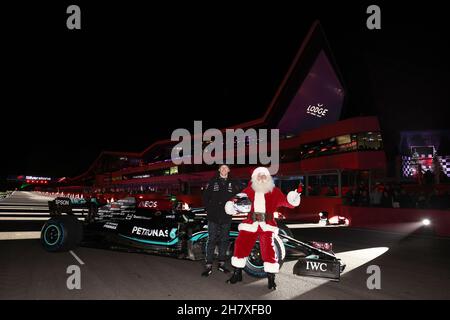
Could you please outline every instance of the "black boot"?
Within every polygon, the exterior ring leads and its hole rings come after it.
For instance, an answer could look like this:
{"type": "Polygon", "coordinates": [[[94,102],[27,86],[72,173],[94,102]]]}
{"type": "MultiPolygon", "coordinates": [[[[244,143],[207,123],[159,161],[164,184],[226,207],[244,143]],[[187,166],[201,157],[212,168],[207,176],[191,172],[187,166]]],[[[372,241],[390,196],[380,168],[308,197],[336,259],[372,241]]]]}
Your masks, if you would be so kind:
{"type": "Polygon", "coordinates": [[[267,273],[268,277],[268,289],[276,290],[275,275],[274,273],[267,273]]]}
{"type": "Polygon", "coordinates": [[[205,264],[205,269],[202,273],[201,275],[205,277],[208,277],[212,272],[212,264],[207,264],[206,266],[205,264]]]}
{"type": "Polygon", "coordinates": [[[234,270],[233,274],[230,279],[227,280],[227,283],[236,284],[234,283],[238,282],[242,281],[242,269],[240,268],[234,268],[234,270]]]}
{"type": "Polygon", "coordinates": [[[225,273],[230,273],[230,270],[225,266],[225,262],[224,261],[220,261],[218,265],[218,270],[225,273]]]}

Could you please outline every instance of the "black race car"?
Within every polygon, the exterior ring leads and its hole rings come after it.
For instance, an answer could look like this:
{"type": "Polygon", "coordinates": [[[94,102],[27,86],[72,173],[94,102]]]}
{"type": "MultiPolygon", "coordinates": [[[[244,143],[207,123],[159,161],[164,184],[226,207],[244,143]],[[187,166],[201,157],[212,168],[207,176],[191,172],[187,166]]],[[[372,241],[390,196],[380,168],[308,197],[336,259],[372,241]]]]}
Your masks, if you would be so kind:
{"type": "MultiPolygon", "coordinates": [[[[193,260],[204,260],[206,244],[208,239],[206,213],[204,208],[192,208],[184,211],[182,205],[167,199],[161,199],[153,201],[142,201],[129,197],[100,207],[93,199],[81,201],[68,198],[58,198],[48,203],[51,217],[44,225],[41,232],[41,241],[44,248],[50,252],[67,251],[79,246],[160,254],[193,260]],[[85,210],[84,221],[80,220],[73,212],[75,208],[85,210]]],[[[345,265],[332,253],[332,243],[310,242],[302,242],[293,238],[292,231],[279,219],[278,224],[280,230],[278,236],[274,236],[276,251],[280,265],[287,259],[299,259],[294,268],[293,273],[300,275],[324,277],[338,281],[345,265]]],[[[247,261],[244,271],[255,277],[266,277],[257,241],[247,261]]],[[[229,234],[230,238],[229,256],[233,253],[234,241],[238,235],[238,221],[233,221],[229,234]]]]}

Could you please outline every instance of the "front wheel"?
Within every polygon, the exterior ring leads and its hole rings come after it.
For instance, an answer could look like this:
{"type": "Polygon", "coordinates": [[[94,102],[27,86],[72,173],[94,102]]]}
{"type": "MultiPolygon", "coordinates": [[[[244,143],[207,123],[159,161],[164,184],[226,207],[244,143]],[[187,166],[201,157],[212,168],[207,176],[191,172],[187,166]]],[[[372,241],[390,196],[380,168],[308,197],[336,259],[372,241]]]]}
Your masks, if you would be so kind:
{"type": "MultiPolygon", "coordinates": [[[[260,250],[259,241],[257,241],[250,254],[247,259],[245,267],[244,266],[244,271],[251,276],[259,278],[263,278],[267,277],[267,273],[264,270],[264,263],[261,256],[260,250]]],[[[281,267],[284,261],[285,254],[285,250],[284,245],[282,241],[278,236],[274,236],[275,254],[277,259],[281,269],[281,267]]]]}

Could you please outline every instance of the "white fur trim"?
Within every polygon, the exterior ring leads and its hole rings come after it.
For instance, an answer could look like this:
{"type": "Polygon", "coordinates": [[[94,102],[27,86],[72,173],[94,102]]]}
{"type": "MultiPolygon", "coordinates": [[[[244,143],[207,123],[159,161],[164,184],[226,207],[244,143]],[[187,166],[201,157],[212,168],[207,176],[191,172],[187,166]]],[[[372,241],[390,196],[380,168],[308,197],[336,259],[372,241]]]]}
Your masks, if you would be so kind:
{"type": "Polygon", "coordinates": [[[269,170],[265,167],[260,167],[256,168],[253,172],[251,176],[252,178],[257,176],[260,173],[265,174],[263,175],[271,176],[269,170]]]}
{"type": "Polygon", "coordinates": [[[276,235],[278,234],[279,228],[275,226],[269,225],[271,224],[267,224],[264,222],[257,222],[263,231],[267,232],[268,231],[273,232],[275,236],[276,235]]]}
{"type": "Polygon", "coordinates": [[[227,201],[225,205],[225,212],[229,215],[233,215],[237,213],[237,212],[234,207],[234,203],[231,201],[227,201]]]}
{"type": "Polygon", "coordinates": [[[279,229],[278,227],[267,224],[264,222],[258,222],[256,221],[251,224],[247,223],[240,223],[238,226],[238,230],[241,231],[255,232],[258,230],[258,226],[260,226],[262,230],[266,232],[269,231],[274,233],[274,235],[278,235],[279,229]]]}
{"type": "Polygon", "coordinates": [[[258,222],[255,222],[251,224],[245,223],[240,223],[238,226],[238,230],[241,231],[241,230],[244,231],[252,232],[252,233],[257,231],[258,227],[258,222]]]}
{"type": "Polygon", "coordinates": [[[242,258],[238,258],[234,256],[232,256],[231,261],[232,266],[236,267],[237,268],[244,268],[246,264],[247,258],[248,257],[242,258]]]}
{"type": "Polygon", "coordinates": [[[255,192],[253,207],[255,212],[266,212],[266,206],[264,193],[260,192],[255,192]]]}
{"type": "Polygon", "coordinates": [[[278,273],[279,271],[279,263],[272,263],[264,262],[264,271],[270,273],[278,273]]]}
{"type": "Polygon", "coordinates": [[[300,194],[296,191],[290,191],[287,196],[287,201],[293,206],[298,206],[300,203],[300,194]]]}
{"type": "Polygon", "coordinates": [[[282,258],[278,257],[278,261],[283,260],[284,260],[286,255],[286,251],[284,243],[279,236],[274,234],[273,238],[274,242],[276,241],[280,247],[281,249],[281,257],[282,258]]]}

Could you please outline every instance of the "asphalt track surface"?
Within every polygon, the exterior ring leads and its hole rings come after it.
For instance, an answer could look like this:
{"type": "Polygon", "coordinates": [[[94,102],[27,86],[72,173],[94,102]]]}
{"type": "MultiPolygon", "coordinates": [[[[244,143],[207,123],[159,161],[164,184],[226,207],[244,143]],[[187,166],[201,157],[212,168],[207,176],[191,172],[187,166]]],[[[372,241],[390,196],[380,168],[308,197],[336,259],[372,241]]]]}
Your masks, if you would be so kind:
{"type": "Polygon", "coordinates": [[[278,289],[270,292],[266,286],[266,279],[256,279],[244,274],[243,282],[233,285],[224,283],[229,276],[215,270],[209,278],[200,277],[203,263],[153,255],[121,252],[81,247],[72,252],[58,253],[49,253],[43,250],[38,239],[39,231],[45,220],[45,204],[49,199],[33,193],[17,192],[9,198],[0,201],[0,299],[184,299],[189,300],[204,299],[208,300],[303,299],[450,299],[450,239],[422,235],[408,236],[398,234],[347,228],[297,228],[293,230],[295,238],[302,240],[331,241],[334,245],[334,250],[347,265],[339,283],[323,279],[302,277],[292,274],[292,269],[296,261],[286,261],[277,277],[278,289]],[[69,290],[66,285],[68,276],[67,268],[72,265],[80,266],[81,273],[81,289],[69,290]],[[378,265],[381,271],[381,289],[368,289],[367,282],[370,275],[366,272],[370,265],[378,265]],[[22,211],[24,207],[35,207],[34,213],[22,211]],[[41,209],[40,215],[36,215],[37,209],[41,209]]]}

